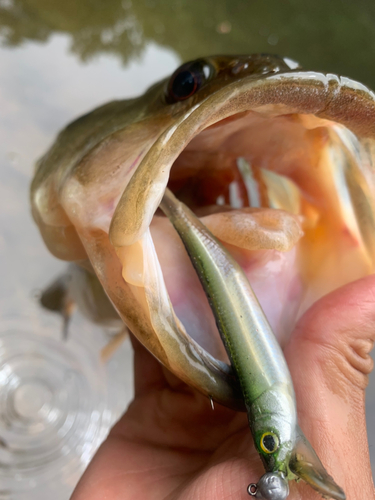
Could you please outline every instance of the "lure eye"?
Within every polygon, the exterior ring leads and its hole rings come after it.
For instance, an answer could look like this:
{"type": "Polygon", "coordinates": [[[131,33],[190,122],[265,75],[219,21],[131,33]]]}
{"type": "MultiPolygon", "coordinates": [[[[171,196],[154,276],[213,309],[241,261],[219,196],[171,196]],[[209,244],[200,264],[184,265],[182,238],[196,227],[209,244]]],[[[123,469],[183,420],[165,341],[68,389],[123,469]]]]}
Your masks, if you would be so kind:
{"type": "Polygon", "coordinates": [[[268,454],[274,453],[279,447],[279,439],[277,435],[271,432],[267,432],[262,435],[260,442],[260,446],[263,451],[268,454]]]}
{"type": "Polygon", "coordinates": [[[186,63],[178,68],[171,77],[168,84],[167,93],[167,101],[171,103],[187,99],[196,93],[208,79],[211,73],[211,68],[205,61],[201,60],[186,63]]]}

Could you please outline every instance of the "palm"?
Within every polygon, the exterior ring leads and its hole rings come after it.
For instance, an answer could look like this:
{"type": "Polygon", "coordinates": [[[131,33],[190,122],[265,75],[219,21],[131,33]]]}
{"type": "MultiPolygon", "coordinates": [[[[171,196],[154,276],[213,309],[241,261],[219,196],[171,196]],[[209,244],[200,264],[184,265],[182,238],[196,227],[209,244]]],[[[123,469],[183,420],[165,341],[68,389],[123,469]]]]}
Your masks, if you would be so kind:
{"type": "MultiPolygon", "coordinates": [[[[157,361],[135,341],[135,398],[126,413],[114,428],[94,459],[73,496],[73,500],[135,500],[233,500],[250,499],[245,489],[249,483],[257,481],[264,471],[263,467],[253,445],[246,416],[216,405],[213,412],[209,401],[165,371],[157,361]]],[[[345,489],[349,500],[372,498],[371,472],[366,454],[366,443],[357,439],[365,431],[363,390],[369,363],[366,356],[362,356],[363,365],[354,367],[350,359],[343,359],[343,343],[361,342],[375,335],[372,327],[364,328],[370,318],[372,325],[375,319],[375,306],[368,301],[369,286],[375,291],[375,278],[371,277],[337,291],[327,300],[321,301],[300,322],[285,353],[294,380],[300,415],[300,423],[330,472],[345,489]],[[360,294],[367,296],[367,310],[358,299],[360,294]],[[343,338],[343,327],[355,339],[343,338]],[[351,437],[352,427],[355,423],[356,436],[351,437]],[[349,401],[345,387],[351,390],[349,401]],[[342,301],[346,299],[346,308],[341,308],[342,301]],[[336,310],[340,304],[340,316],[336,310]],[[335,392],[335,385],[341,388],[335,392]]],[[[306,485],[292,483],[290,499],[316,500],[322,498],[306,485]]]]}

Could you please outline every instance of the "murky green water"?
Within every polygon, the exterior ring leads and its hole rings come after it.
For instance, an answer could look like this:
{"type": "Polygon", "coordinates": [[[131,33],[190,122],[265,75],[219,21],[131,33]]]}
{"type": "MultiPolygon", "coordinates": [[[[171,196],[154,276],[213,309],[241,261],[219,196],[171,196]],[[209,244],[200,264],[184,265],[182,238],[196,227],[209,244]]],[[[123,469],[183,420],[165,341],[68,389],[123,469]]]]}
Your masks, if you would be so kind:
{"type": "MultiPolygon", "coordinates": [[[[133,0],[68,0],[62,1],[42,0],[0,0],[0,228],[0,312],[2,316],[22,314],[39,315],[33,292],[44,286],[65,266],[49,255],[29,214],[28,189],[34,162],[46,149],[59,129],[72,119],[103,102],[116,98],[126,98],[143,92],[149,85],[172,71],[183,60],[214,53],[245,53],[262,52],[277,53],[298,60],[305,68],[337,73],[351,77],[375,88],[375,3],[371,0],[316,0],[312,2],[293,0],[133,0]]],[[[368,414],[370,447],[375,471],[375,376],[369,389],[368,414]]]]}
{"type": "Polygon", "coordinates": [[[0,4],[0,30],[5,46],[18,47],[28,42],[47,43],[55,34],[68,35],[71,51],[82,61],[88,61],[99,55],[114,55],[125,64],[141,56],[149,44],[156,44],[172,51],[184,60],[205,54],[224,53],[277,52],[297,59],[305,66],[314,69],[342,73],[370,85],[375,83],[375,69],[370,61],[375,52],[375,3],[371,0],[318,0],[311,2],[296,0],[207,0],[203,1],[185,0],[90,0],[55,2],[48,0],[3,0],[0,4]]]}

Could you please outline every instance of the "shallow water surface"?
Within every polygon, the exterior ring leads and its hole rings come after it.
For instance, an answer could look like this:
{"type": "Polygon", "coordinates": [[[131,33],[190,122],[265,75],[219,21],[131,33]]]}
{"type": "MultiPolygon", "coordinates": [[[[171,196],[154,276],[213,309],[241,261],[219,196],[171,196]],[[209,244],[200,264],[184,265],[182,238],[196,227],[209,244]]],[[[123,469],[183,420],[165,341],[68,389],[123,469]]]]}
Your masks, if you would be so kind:
{"type": "MultiPolygon", "coordinates": [[[[259,2],[212,0],[203,2],[144,0],[132,3],[128,0],[47,2],[40,0],[0,0],[0,111],[0,293],[1,339],[8,321],[19,322],[20,328],[26,323],[32,328],[42,324],[50,328],[52,337],[58,339],[60,332],[60,319],[39,309],[37,298],[38,292],[65,268],[65,264],[56,260],[49,254],[29,213],[29,186],[35,160],[45,152],[59,130],[68,122],[99,104],[117,98],[127,98],[141,93],[152,83],[172,72],[181,60],[212,53],[231,53],[274,52],[299,60],[306,68],[336,72],[359,80],[375,88],[375,69],[372,63],[375,53],[375,3],[362,1],[355,4],[337,0],[328,3],[323,0],[307,4],[305,9],[298,8],[295,1],[282,2],[274,1],[259,2]]],[[[121,404],[114,408],[110,420],[117,418],[132,396],[130,347],[127,343],[114,358],[113,365],[124,357],[129,361],[119,377],[127,380],[126,388],[117,386],[109,390],[109,396],[121,393],[121,404]]],[[[368,392],[367,410],[370,447],[375,472],[375,377],[373,373],[368,392]]],[[[69,476],[63,489],[54,495],[56,499],[67,499],[78,474],[69,476]]],[[[75,318],[77,328],[89,335],[89,328],[81,318],[75,318]]],[[[106,341],[97,330],[95,345],[100,346],[106,341]]],[[[49,497],[50,491],[39,490],[37,498],[49,497]]],[[[82,460],[80,471],[87,463],[87,457],[82,460]]]]}

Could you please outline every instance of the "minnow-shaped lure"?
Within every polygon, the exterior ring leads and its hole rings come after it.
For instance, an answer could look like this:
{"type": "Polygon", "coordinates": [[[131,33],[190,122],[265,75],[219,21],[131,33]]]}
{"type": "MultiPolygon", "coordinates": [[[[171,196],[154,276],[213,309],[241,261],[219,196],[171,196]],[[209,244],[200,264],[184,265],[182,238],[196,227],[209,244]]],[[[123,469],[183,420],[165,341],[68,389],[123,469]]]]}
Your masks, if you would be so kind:
{"type": "Polygon", "coordinates": [[[241,387],[255,446],[263,461],[266,471],[257,484],[249,484],[248,493],[256,498],[268,500],[285,500],[289,494],[288,479],[302,479],[325,497],[340,500],[346,499],[344,492],[329,475],[315,452],[298,425],[295,395],[291,376],[281,348],[275,337],[262,309],[242,269],[228,252],[187,206],[177,200],[171,191],[167,188],[160,207],[169,219],[180,236],[207,296],[225,347],[241,387]]]}

